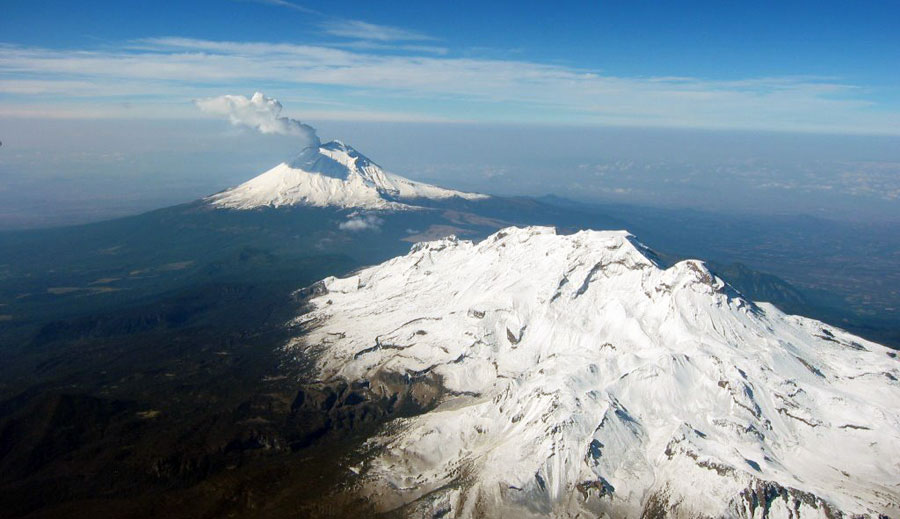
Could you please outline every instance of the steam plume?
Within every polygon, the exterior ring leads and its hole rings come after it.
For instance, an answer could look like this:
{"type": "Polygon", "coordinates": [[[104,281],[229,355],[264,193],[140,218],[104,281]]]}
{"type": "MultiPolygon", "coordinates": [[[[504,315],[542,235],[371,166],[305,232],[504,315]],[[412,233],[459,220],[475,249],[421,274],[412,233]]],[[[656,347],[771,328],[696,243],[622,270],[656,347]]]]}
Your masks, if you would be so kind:
{"type": "Polygon", "coordinates": [[[217,97],[194,100],[195,105],[204,112],[227,117],[233,125],[250,127],[264,134],[296,135],[303,140],[304,147],[316,147],[321,144],[314,128],[297,120],[279,115],[283,107],[280,102],[257,91],[251,98],[239,95],[225,95],[217,97]]]}

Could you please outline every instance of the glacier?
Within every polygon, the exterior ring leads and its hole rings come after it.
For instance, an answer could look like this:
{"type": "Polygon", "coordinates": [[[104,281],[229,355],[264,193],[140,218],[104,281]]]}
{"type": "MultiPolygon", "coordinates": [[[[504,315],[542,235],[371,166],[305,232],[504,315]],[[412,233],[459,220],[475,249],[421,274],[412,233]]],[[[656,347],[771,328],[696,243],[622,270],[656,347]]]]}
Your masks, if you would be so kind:
{"type": "Polygon", "coordinates": [[[306,310],[291,323],[297,334],[285,349],[314,358],[319,382],[347,381],[365,389],[369,398],[390,398],[397,388],[383,381],[400,376],[409,386],[425,382],[442,388],[432,405],[416,415],[397,419],[368,441],[362,463],[351,468],[354,488],[382,510],[413,517],[711,517],[770,518],[898,517],[900,508],[900,361],[892,350],[815,320],[785,314],[768,303],[749,301],[695,259],[663,267],[652,252],[625,231],[586,231],[560,236],[550,227],[506,228],[478,243],[450,238],[416,244],[409,253],[343,278],[329,277],[304,292],[306,310]]]}

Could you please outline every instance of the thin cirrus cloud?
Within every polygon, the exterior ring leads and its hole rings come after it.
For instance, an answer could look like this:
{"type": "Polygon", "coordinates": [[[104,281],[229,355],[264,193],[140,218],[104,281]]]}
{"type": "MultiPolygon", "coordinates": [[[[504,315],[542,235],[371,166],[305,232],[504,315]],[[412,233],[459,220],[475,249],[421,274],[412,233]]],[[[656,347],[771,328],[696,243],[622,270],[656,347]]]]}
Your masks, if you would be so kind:
{"type": "Polygon", "coordinates": [[[354,41],[329,43],[329,47],[344,48],[356,50],[373,51],[402,51],[414,53],[419,53],[441,55],[446,55],[450,52],[446,47],[431,45],[396,43],[386,43],[370,40],[352,40],[354,41]]]}
{"type": "Polygon", "coordinates": [[[314,14],[318,15],[323,13],[296,3],[285,0],[238,0],[240,1],[282,7],[308,14],[314,14]]]}
{"type": "Polygon", "coordinates": [[[436,38],[425,34],[397,27],[375,24],[363,21],[333,17],[299,4],[285,0],[238,0],[249,2],[286,8],[308,14],[315,15],[321,18],[318,25],[324,33],[334,36],[356,40],[367,40],[383,42],[408,41],[420,41],[435,40],[436,38]]]}
{"type": "Polygon", "coordinates": [[[328,19],[319,24],[327,34],[339,37],[387,42],[392,41],[421,41],[434,40],[435,38],[424,34],[395,27],[380,25],[357,20],[328,19]]]}
{"type": "Polygon", "coordinates": [[[361,119],[410,120],[447,120],[772,130],[888,134],[900,134],[900,113],[893,107],[884,107],[865,97],[865,90],[832,78],[804,77],[756,77],[727,81],[686,77],[639,77],[619,76],[577,67],[523,60],[459,57],[421,50],[383,51],[384,39],[357,39],[370,45],[354,46],[225,41],[164,37],[126,42],[120,46],[86,50],[10,45],[0,46],[0,114],[27,114],[31,106],[35,117],[47,116],[55,106],[65,107],[64,113],[113,113],[116,103],[129,106],[121,115],[134,116],[143,110],[155,117],[196,117],[189,100],[220,95],[222,90],[251,93],[256,90],[269,91],[302,110],[305,118],[344,118],[355,113],[361,119]]]}

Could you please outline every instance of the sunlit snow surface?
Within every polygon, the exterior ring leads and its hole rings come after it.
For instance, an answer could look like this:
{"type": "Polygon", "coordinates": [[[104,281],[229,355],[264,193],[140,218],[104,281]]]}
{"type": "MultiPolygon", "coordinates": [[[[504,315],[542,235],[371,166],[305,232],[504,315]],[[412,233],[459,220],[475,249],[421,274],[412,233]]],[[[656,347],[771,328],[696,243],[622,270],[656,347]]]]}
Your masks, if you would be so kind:
{"type": "Polygon", "coordinates": [[[268,206],[275,207],[297,205],[384,210],[415,209],[415,199],[445,199],[456,197],[471,200],[487,198],[486,195],[460,192],[410,180],[387,172],[351,147],[339,141],[333,141],[316,148],[307,148],[290,163],[283,163],[244,183],[207,198],[212,204],[222,208],[247,209],[268,206]]]}
{"type": "Polygon", "coordinates": [[[771,305],[746,301],[698,261],[688,260],[662,270],[649,258],[653,255],[624,232],[584,232],[560,237],[550,228],[509,228],[476,244],[451,238],[415,245],[410,253],[343,279],[326,278],[326,292],[311,299],[312,310],[295,321],[305,332],[289,346],[316,353],[321,379],[371,380],[380,371],[439,377],[447,391],[438,408],[402,422],[373,441],[385,446],[362,467],[361,490],[387,510],[417,500],[416,507],[457,517],[604,514],[611,517],[637,517],[660,502],[673,517],[786,517],[798,510],[802,517],[824,517],[836,511],[900,517],[900,363],[891,350],[816,321],[782,313],[771,305]]]}

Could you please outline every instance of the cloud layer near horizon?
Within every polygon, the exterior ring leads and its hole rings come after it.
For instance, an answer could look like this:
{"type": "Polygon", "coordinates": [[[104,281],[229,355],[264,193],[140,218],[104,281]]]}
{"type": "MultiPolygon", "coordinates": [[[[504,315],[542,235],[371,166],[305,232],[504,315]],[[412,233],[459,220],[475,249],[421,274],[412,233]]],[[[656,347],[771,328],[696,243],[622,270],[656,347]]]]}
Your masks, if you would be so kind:
{"type": "Polygon", "coordinates": [[[900,134],[900,112],[874,103],[863,89],[828,78],[800,77],[767,77],[725,81],[685,77],[622,77],[568,66],[519,60],[440,56],[426,50],[401,54],[369,48],[254,42],[217,41],[168,37],[133,41],[117,47],[86,50],[64,50],[10,45],[0,46],[0,115],[30,117],[193,117],[188,100],[218,95],[223,89],[250,91],[262,89],[276,94],[309,119],[426,120],[547,123],[900,134]]]}

